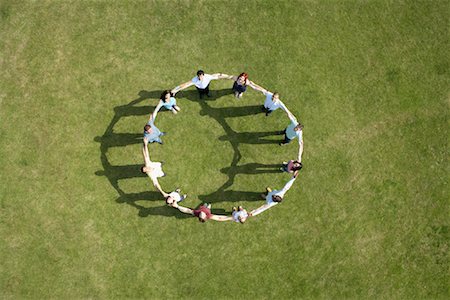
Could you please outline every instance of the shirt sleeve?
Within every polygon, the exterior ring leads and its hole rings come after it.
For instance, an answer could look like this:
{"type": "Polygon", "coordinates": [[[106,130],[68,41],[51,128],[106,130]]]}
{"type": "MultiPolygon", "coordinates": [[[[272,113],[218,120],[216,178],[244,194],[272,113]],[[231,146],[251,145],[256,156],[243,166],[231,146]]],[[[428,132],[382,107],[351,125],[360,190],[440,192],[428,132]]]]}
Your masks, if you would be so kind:
{"type": "Polygon", "coordinates": [[[270,204],[266,204],[252,211],[251,214],[253,216],[255,216],[261,213],[278,204],[278,202],[271,202],[270,204]]]}
{"type": "Polygon", "coordinates": [[[285,193],[290,189],[294,182],[296,178],[294,176],[292,179],[288,181],[281,191],[279,191],[279,192],[275,194],[278,195],[283,198],[285,193]]]}

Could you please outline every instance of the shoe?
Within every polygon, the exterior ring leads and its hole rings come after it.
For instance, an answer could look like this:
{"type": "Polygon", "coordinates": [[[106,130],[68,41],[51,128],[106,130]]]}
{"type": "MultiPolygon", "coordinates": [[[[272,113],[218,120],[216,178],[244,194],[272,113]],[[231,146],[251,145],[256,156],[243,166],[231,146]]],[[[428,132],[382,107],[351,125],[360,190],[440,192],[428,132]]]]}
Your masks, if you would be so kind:
{"type": "Polygon", "coordinates": [[[260,195],[262,199],[266,199],[267,195],[263,193],[260,195]]]}
{"type": "Polygon", "coordinates": [[[283,165],[287,165],[289,163],[284,161],[282,163],[283,165]]]}
{"type": "Polygon", "coordinates": [[[162,132],[161,131],[160,136],[163,136],[167,134],[166,132],[162,132]]]}
{"type": "Polygon", "coordinates": [[[280,142],[279,144],[280,146],[284,146],[288,144],[284,142],[280,142]]]}
{"type": "Polygon", "coordinates": [[[266,187],[266,190],[268,193],[272,192],[272,189],[268,187],[266,187]]]}
{"type": "Polygon", "coordinates": [[[180,193],[181,189],[180,191],[180,188],[177,188],[175,191],[175,192],[180,193]]]}
{"type": "Polygon", "coordinates": [[[284,168],[282,167],[281,166],[280,171],[284,172],[284,168]]]}
{"type": "Polygon", "coordinates": [[[186,194],[184,194],[179,202],[180,202],[186,199],[188,195],[186,194]]]}

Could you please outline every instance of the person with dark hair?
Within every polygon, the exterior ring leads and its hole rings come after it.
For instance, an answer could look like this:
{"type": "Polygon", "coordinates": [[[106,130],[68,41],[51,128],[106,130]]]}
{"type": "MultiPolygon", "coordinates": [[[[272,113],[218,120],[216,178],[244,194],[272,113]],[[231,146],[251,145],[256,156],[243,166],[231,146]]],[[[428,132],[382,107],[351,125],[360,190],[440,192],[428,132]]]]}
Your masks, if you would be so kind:
{"type": "Polygon", "coordinates": [[[279,145],[285,145],[289,143],[296,138],[298,138],[299,144],[299,150],[297,159],[300,163],[301,161],[303,150],[303,137],[302,135],[303,125],[299,123],[295,117],[292,113],[288,112],[288,116],[291,122],[285,130],[285,138],[281,143],[280,141],[279,145]]]}
{"type": "Polygon", "coordinates": [[[143,145],[142,152],[144,160],[144,166],[141,167],[141,172],[147,174],[152,181],[152,182],[155,187],[163,196],[167,195],[162,189],[158,181],[158,177],[162,177],[166,175],[165,174],[162,169],[162,163],[160,162],[152,162],[150,159],[148,148],[148,143],[144,138],[144,143],[143,145]]]}
{"type": "Polygon", "coordinates": [[[249,213],[249,216],[255,216],[272,207],[276,205],[282,201],[285,194],[291,187],[295,181],[296,177],[292,177],[286,184],[283,188],[282,190],[273,190],[269,188],[266,188],[266,193],[265,193],[261,195],[265,200],[266,198],[266,204],[263,205],[256,209],[255,209],[249,213]]]}
{"type": "Polygon", "coordinates": [[[180,211],[187,214],[190,214],[198,218],[199,221],[203,223],[210,219],[212,220],[219,221],[231,221],[233,217],[229,216],[221,215],[216,215],[211,213],[211,204],[205,203],[198,207],[197,209],[193,210],[193,209],[181,206],[176,202],[174,203],[173,203],[172,207],[176,208],[180,211]]]}
{"type": "Polygon", "coordinates": [[[164,196],[166,200],[166,204],[173,207],[175,203],[181,202],[182,201],[187,198],[187,194],[181,195],[181,191],[178,187],[176,190],[168,194],[167,193],[163,193],[163,197],[164,196]]]}
{"type": "Polygon", "coordinates": [[[220,73],[216,73],[211,75],[209,74],[205,74],[203,70],[198,70],[196,76],[191,80],[180,85],[171,90],[172,95],[175,96],[176,93],[193,85],[195,85],[198,91],[200,99],[203,99],[204,95],[210,97],[209,85],[212,80],[223,79],[231,79],[234,77],[229,75],[220,73]]]}
{"type": "Polygon", "coordinates": [[[240,76],[235,76],[233,77],[234,81],[232,89],[234,93],[235,97],[235,98],[240,99],[245,91],[246,91],[248,85],[250,85],[250,81],[248,78],[248,74],[244,72],[239,75],[240,76]]]}
{"type": "Polygon", "coordinates": [[[297,177],[299,172],[302,168],[302,163],[296,160],[291,160],[288,162],[283,162],[282,166],[280,169],[281,171],[293,174],[294,177],[297,177]]]}
{"type": "Polygon", "coordinates": [[[247,211],[241,206],[236,207],[238,208],[234,207],[233,206],[233,210],[232,215],[233,221],[238,222],[242,224],[246,221],[249,215],[247,211]]]}
{"type": "Polygon", "coordinates": [[[267,116],[279,108],[283,110],[287,113],[289,113],[289,111],[282,101],[279,98],[279,93],[277,92],[271,92],[258,85],[253,82],[250,82],[250,86],[254,89],[263,93],[266,97],[266,99],[263,106],[262,107],[263,112],[265,112],[266,116],[267,116]]]}
{"type": "Polygon", "coordinates": [[[144,141],[146,141],[150,143],[156,142],[160,144],[164,144],[163,143],[160,137],[164,135],[165,135],[165,133],[160,131],[154,124],[154,119],[155,121],[156,117],[157,116],[153,117],[153,113],[149,119],[147,123],[144,127],[144,141]]]}
{"type": "Polygon", "coordinates": [[[161,95],[160,100],[153,113],[153,119],[156,119],[157,114],[162,107],[163,107],[168,110],[175,114],[180,111],[180,107],[177,106],[177,104],[176,100],[172,95],[170,91],[171,90],[165,90],[161,95]]]}

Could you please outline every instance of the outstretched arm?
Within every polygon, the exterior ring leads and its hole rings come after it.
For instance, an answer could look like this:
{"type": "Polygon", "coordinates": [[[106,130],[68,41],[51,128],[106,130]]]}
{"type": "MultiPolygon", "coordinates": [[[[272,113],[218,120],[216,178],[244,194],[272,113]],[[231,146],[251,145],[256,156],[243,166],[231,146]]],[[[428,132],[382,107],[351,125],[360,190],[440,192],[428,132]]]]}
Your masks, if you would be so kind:
{"type": "Polygon", "coordinates": [[[269,204],[265,204],[256,209],[252,210],[249,214],[249,216],[255,216],[261,213],[275,205],[279,203],[276,202],[273,202],[269,204]]]}
{"type": "Polygon", "coordinates": [[[193,85],[194,84],[191,79],[190,81],[183,83],[171,90],[172,95],[175,96],[175,94],[182,90],[187,88],[193,85]]]}
{"type": "Polygon", "coordinates": [[[216,73],[211,75],[211,76],[215,78],[213,79],[234,79],[234,76],[222,73],[216,73]]]}
{"type": "Polygon", "coordinates": [[[151,178],[153,183],[153,184],[158,191],[164,196],[162,197],[167,197],[169,194],[163,191],[157,179],[158,178],[151,178]]]}
{"type": "Polygon", "coordinates": [[[150,165],[151,161],[149,155],[148,146],[148,142],[144,137],[144,144],[143,142],[142,152],[144,160],[144,162],[145,166],[146,166],[150,165]]]}
{"type": "Polygon", "coordinates": [[[158,104],[152,114],[152,119],[155,120],[157,115],[157,114],[163,105],[163,101],[161,99],[158,104]]]}
{"type": "Polygon", "coordinates": [[[193,210],[189,208],[178,205],[178,203],[176,202],[174,203],[173,203],[172,207],[177,208],[180,212],[193,215],[193,210]]]}
{"type": "Polygon", "coordinates": [[[300,163],[301,161],[303,150],[303,139],[301,140],[299,140],[299,148],[298,157],[297,159],[300,163]]]}
{"type": "Polygon", "coordinates": [[[252,81],[249,81],[249,86],[253,88],[254,90],[262,92],[265,96],[269,91],[260,86],[252,81]]]}
{"type": "Polygon", "coordinates": [[[221,215],[217,215],[213,214],[210,219],[212,220],[219,221],[231,221],[234,219],[230,216],[221,215]]]}
{"type": "Polygon", "coordinates": [[[276,194],[282,197],[284,197],[284,194],[290,189],[294,182],[296,178],[295,176],[291,178],[286,184],[283,188],[282,190],[277,193],[276,194]]]}

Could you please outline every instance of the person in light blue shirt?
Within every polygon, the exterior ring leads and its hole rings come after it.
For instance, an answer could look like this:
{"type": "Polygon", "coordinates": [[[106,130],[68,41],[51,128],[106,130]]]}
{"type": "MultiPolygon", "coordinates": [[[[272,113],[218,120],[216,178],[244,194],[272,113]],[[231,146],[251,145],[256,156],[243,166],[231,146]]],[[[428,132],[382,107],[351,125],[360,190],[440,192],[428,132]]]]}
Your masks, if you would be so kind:
{"type": "Polygon", "coordinates": [[[163,143],[160,137],[166,134],[162,132],[154,125],[154,120],[153,115],[151,115],[148,122],[147,123],[144,127],[144,144],[146,140],[146,142],[151,143],[156,142],[160,144],[164,144],[163,143]]]}
{"type": "Polygon", "coordinates": [[[283,188],[282,190],[272,190],[269,188],[267,188],[267,196],[266,194],[262,194],[262,195],[266,200],[266,204],[263,205],[256,209],[255,209],[249,213],[249,216],[255,216],[272,207],[276,205],[282,201],[286,192],[290,189],[294,182],[296,178],[297,177],[292,177],[286,184],[283,188]]]}
{"type": "Polygon", "coordinates": [[[169,90],[165,90],[161,95],[160,100],[153,113],[153,119],[156,119],[156,116],[160,109],[163,107],[168,110],[175,114],[180,111],[180,107],[178,106],[177,105],[176,99],[174,98],[169,90]]]}
{"type": "Polygon", "coordinates": [[[303,137],[302,133],[303,125],[299,123],[293,114],[289,112],[288,116],[291,122],[285,130],[285,137],[284,141],[280,142],[279,145],[285,145],[289,143],[296,138],[298,138],[299,146],[299,150],[297,159],[301,164],[301,159],[303,151],[303,137]]]}

